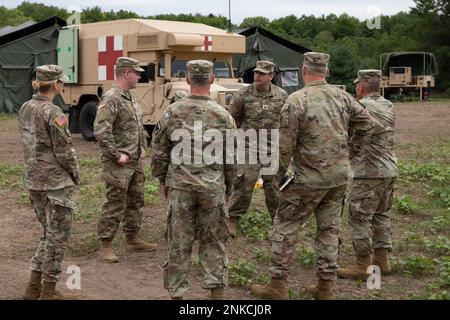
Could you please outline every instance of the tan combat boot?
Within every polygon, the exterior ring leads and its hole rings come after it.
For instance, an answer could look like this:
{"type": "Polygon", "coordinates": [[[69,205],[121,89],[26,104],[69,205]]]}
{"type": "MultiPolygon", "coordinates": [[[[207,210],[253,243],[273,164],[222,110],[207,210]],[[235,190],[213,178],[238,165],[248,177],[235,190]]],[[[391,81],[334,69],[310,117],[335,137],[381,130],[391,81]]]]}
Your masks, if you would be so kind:
{"type": "Polygon", "coordinates": [[[37,300],[40,296],[42,288],[41,280],[42,274],[42,272],[40,272],[32,270],[31,273],[30,278],[24,293],[23,298],[25,300],[37,300]]]}
{"type": "Polygon", "coordinates": [[[339,268],[338,273],[339,278],[359,280],[357,279],[366,280],[372,274],[368,273],[367,274],[367,269],[371,264],[371,258],[370,253],[369,255],[363,256],[356,256],[356,261],[354,265],[349,268],[339,268]]]}
{"type": "Polygon", "coordinates": [[[229,222],[229,233],[232,238],[236,238],[237,236],[237,230],[239,219],[240,218],[236,217],[232,216],[234,217],[230,217],[229,222]]]}
{"type": "Polygon", "coordinates": [[[382,275],[390,275],[392,272],[392,268],[390,264],[389,257],[389,253],[388,249],[382,248],[376,248],[378,249],[374,249],[374,253],[373,264],[379,266],[382,275]]]}
{"type": "Polygon", "coordinates": [[[80,296],[76,294],[66,293],[63,294],[55,289],[56,285],[56,282],[48,282],[44,280],[43,282],[43,286],[41,294],[39,300],[75,300],[80,298],[80,296]]]}
{"type": "Polygon", "coordinates": [[[216,288],[212,288],[211,291],[210,299],[213,300],[224,300],[225,296],[224,288],[222,287],[218,287],[216,288]]]}
{"type": "Polygon", "coordinates": [[[253,285],[251,288],[251,292],[253,296],[264,299],[279,300],[288,300],[289,298],[288,288],[286,279],[280,278],[272,278],[270,283],[264,286],[262,285],[253,285]]]}
{"type": "Polygon", "coordinates": [[[142,240],[138,237],[136,233],[127,233],[126,236],[126,241],[127,249],[131,251],[137,252],[146,251],[152,251],[156,250],[157,246],[157,244],[153,243],[148,243],[142,240]]]}
{"type": "Polygon", "coordinates": [[[319,279],[318,284],[317,286],[312,286],[308,288],[308,290],[309,294],[313,296],[315,300],[334,300],[335,298],[334,285],[334,281],[332,280],[327,280],[319,279]]]}
{"type": "Polygon", "coordinates": [[[115,254],[112,247],[112,239],[102,239],[101,244],[101,246],[99,252],[99,258],[102,262],[111,263],[115,263],[119,262],[119,259],[115,254]]]}

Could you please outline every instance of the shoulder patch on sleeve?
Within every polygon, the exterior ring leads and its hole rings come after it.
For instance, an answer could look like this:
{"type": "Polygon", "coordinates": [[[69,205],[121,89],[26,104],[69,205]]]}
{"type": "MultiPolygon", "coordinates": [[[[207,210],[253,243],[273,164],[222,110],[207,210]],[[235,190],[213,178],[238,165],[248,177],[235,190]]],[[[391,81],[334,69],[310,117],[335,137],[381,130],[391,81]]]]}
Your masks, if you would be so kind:
{"type": "Polygon", "coordinates": [[[61,113],[55,118],[55,123],[61,127],[65,126],[68,122],[67,117],[65,114],[61,113]]]}

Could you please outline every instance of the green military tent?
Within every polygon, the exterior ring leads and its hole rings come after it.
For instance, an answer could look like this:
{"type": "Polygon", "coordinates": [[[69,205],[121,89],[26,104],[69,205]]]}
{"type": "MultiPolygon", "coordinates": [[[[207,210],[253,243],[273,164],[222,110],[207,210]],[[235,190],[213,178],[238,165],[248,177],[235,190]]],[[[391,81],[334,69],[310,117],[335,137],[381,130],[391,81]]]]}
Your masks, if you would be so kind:
{"type": "Polygon", "coordinates": [[[57,46],[59,30],[66,25],[65,21],[57,17],[53,17],[37,23],[29,22],[23,25],[16,27],[6,27],[0,30],[0,112],[12,113],[17,112],[22,104],[31,98],[33,91],[31,83],[36,67],[45,64],[57,64],[57,46]]]}
{"type": "Polygon", "coordinates": [[[311,50],[284,39],[259,26],[255,26],[241,31],[240,34],[246,36],[246,53],[242,54],[235,54],[233,57],[233,65],[235,69],[235,76],[243,78],[245,83],[253,83],[253,70],[256,65],[256,61],[261,60],[268,60],[276,63],[276,75],[273,82],[282,87],[289,93],[291,93],[301,88],[302,86],[300,67],[303,62],[303,54],[311,50]]]}

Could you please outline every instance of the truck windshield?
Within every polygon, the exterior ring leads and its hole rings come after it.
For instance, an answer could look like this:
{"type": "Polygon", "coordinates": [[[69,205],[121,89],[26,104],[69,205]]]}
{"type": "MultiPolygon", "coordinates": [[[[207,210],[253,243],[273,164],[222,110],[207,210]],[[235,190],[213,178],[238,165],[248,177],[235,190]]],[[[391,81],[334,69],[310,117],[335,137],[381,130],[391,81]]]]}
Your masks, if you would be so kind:
{"type": "MultiPolygon", "coordinates": [[[[214,64],[214,73],[216,78],[231,78],[231,68],[230,63],[221,61],[216,61],[214,64]]],[[[186,77],[186,66],[187,60],[174,60],[171,67],[172,71],[171,77],[186,77]]],[[[165,77],[164,59],[160,59],[158,69],[158,75],[161,77],[165,77]]]]}

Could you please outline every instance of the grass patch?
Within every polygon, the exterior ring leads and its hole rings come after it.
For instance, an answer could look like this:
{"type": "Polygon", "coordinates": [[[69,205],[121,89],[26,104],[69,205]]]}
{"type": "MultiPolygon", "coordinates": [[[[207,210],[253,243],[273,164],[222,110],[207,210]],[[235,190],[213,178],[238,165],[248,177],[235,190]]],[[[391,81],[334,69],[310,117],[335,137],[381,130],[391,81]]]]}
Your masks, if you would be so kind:
{"type": "Polygon", "coordinates": [[[264,212],[253,208],[248,211],[239,221],[239,227],[240,231],[244,234],[247,239],[251,241],[260,241],[267,240],[269,232],[272,227],[272,223],[270,215],[266,211],[264,212]]]}
{"type": "Polygon", "coordinates": [[[94,221],[99,219],[101,213],[104,196],[106,191],[105,187],[103,183],[99,183],[91,185],[85,185],[80,187],[77,199],[78,210],[74,217],[75,221],[86,224],[89,224],[94,221]]]}
{"type": "Polygon", "coordinates": [[[70,247],[70,252],[72,256],[79,257],[87,255],[97,251],[99,244],[98,237],[96,233],[90,233],[81,238],[77,243],[70,247]]]}
{"type": "Polygon", "coordinates": [[[12,186],[14,188],[21,189],[23,188],[22,177],[23,170],[23,166],[21,165],[13,165],[0,161],[0,187],[7,187],[9,190],[12,186]]]}
{"type": "Polygon", "coordinates": [[[0,113],[0,121],[3,121],[12,119],[16,119],[17,117],[17,115],[15,114],[4,113],[0,113]]]}
{"type": "Polygon", "coordinates": [[[393,259],[393,264],[396,269],[401,270],[403,274],[408,275],[415,277],[424,276],[430,276],[434,274],[438,261],[435,259],[421,255],[416,255],[418,256],[413,256],[408,258],[404,260],[398,259],[393,259]]]}
{"type": "Polygon", "coordinates": [[[314,267],[316,262],[316,253],[314,249],[315,248],[306,247],[302,245],[300,245],[296,247],[294,252],[295,260],[299,263],[305,268],[309,269],[314,267]]]}
{"type": "Polygon", "coordinates": [[[260,263],[264,263],[270,261],[270,253],[268,249],[264,248],[255,248],[253,251],[253,255],[256,260],[260,263]]]}
{"type": "Polygon", "coordinates": [[[243,259],[239,258],[228,266],[229,272],[229,276],[230,284],[234,286],[241,287],[246,287],[253,283],[255,275],[257,275],[257,269],[255,264],[251,262],[246,261],[243,259]]]}
{"type": "Polygon", "coordinates": [[[407,195],[405,196],[396,196],[394,199],[394,203],[395,211],[400,214],[409,215],[418,213],[420,206],[416,203],[413,200],[411,196],[407,195]]]}

